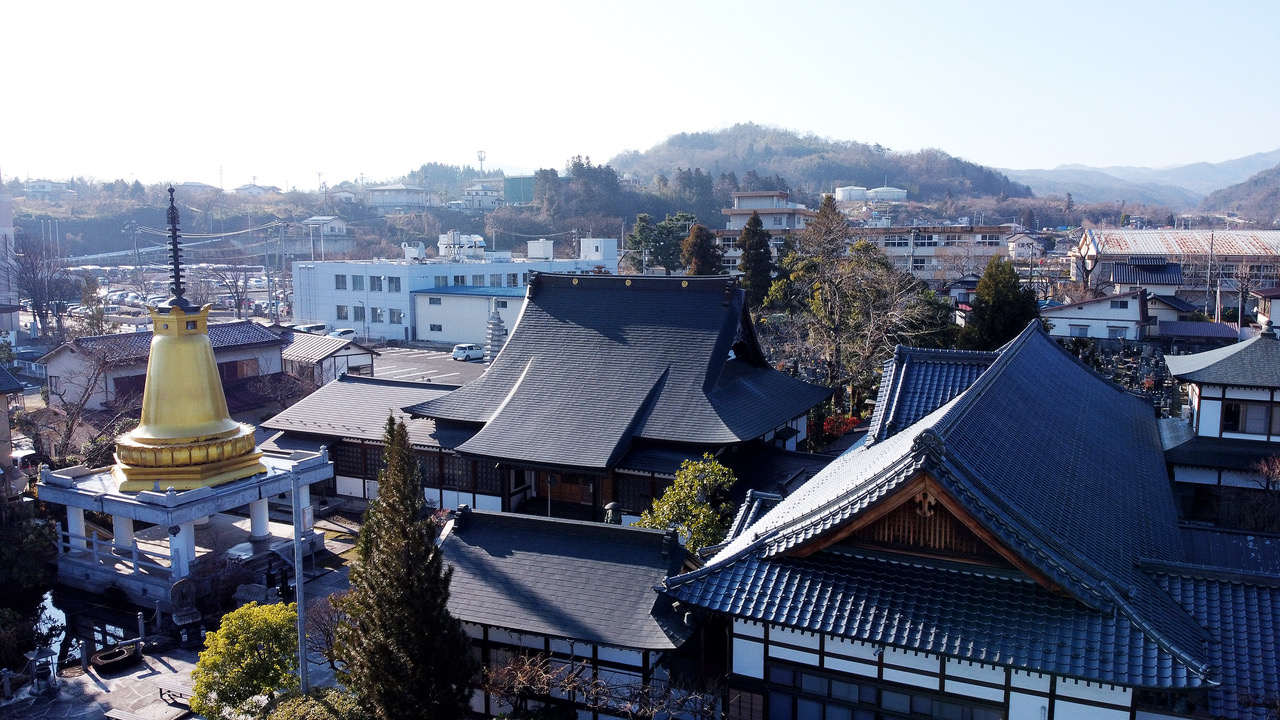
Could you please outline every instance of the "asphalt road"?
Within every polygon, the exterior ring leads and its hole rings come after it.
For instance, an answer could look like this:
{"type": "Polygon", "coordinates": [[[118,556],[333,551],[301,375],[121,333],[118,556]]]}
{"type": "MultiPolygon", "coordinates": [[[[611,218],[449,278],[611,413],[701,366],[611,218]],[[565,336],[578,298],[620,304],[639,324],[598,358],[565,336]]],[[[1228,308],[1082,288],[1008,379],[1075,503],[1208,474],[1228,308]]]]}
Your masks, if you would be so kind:
{"type": "Polygon", "coordinates": [[[404,348],[379,348],[381,355],[374,360],[375,378],[463,385],[480,376],[487,366],[483,361],[454,361],[448,352],[423,350],[404,348]]]}

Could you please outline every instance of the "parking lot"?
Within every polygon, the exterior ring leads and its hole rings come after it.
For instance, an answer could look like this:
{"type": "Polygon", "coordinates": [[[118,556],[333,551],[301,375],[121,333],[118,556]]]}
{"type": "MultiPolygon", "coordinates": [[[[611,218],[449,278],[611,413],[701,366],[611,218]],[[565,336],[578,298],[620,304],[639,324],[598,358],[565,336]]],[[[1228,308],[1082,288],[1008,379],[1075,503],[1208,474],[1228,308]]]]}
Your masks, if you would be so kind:
{"type": "Polygon", "coordinates": [[[463,385],[480,376],[487,366],[483,361],[454,361],[448,351],[435,351],[404,348],[380,348],[381,356],[374,359],[375,378],[463,385]]]}

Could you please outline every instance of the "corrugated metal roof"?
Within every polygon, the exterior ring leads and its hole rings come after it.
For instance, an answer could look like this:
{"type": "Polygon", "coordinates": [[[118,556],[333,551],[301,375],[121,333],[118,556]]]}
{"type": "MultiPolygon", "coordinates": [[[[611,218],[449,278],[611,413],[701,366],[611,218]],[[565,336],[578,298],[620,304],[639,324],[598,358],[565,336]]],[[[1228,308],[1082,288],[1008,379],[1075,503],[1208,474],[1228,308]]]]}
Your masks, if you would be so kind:
{"type": "MultiPolygon", "coordinates": [[[[88,352],[99,353],[108,361],[118,363],[145,362],[149,356],[153,331],[130,332],[98,336],[89,336],[78,338],[52,351],[51,355],[71,345],[88,352]]],[[[224,323],[211,323],[207,325],[209,339],[215,351],[226,348],[274,345],[283,345],[284,340],[250,319],[224,323]]]]}
{"type": "Polygon", "coordinates": [[[329,357],[350,346],[358,348],[373,355],[380,355],[377,352],[359,345],[350,340],[334,337],[295,332],[285,332],[280,335],[286,343],[282,349],[282,359],[304,362],[314,363],[329,357]]]}
{"type": "Polygon", "coordinates": [[[1280,255],[1280,231],[1252,230],[1178,230],[1092,229],[1084,231],[1083,241],[1089,243],[1103,256],[1157,255],[1174,258],[1190,255],[1209,255],[1211,243],[1214,256],[1269,256],[1280,255]]]}

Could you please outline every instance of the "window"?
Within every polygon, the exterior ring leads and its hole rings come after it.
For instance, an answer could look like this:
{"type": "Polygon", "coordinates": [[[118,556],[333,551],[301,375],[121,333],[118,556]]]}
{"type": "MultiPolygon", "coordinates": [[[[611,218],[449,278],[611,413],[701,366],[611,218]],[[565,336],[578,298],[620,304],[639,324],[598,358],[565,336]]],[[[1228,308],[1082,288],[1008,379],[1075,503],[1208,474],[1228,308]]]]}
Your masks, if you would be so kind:
{"type": "Polygon", "coordinates": [[[775,215],[773,218],[773,226],[778,227],[782,227],[784,222],[783,216],[779,215],[775,215]]]}
{"type": "Polygon", "coordinates": [[[1085,325],[1070,325],[1070,337],[1088,338],[1088,334],[1089,326],[1085,325]]]}
{"type": "Polygon", "coordinates": [[[937,235],[931,234],[919,234],[916,243],[916,247],[931,247],[938,246],[937,235]]]}
{"type": "Polygon", "coordinates": [[[391,324],[403,324],[403,310],[392,308],[389,311],[389,320],[391,324]]]}
{"type": "Polygon", "coordinates": [[[504,300],[495,300],[495,307],[501,309],[506,309],[508,306],[508,302],[504,300]]]}
{"type": "Polygon", "coordinates": [[[429,329],[430,332],[443,332],[442,325],[438,324],[430,324],[429,329]]]}
{"type": "Polygon", "coordinates": [[[502,274],[491,274],[489,277],[489,285],[492,287],[501,287],[503,282],[502,274]]]}
{"type": "Polygon", "coordinates": [[[365,307],[362,305],[357,305],[353,307],[353,321],[362,322],[365,320],[365,307]]]}
{"type": "Polygon", "coordinates": [[[472,280],[471,284],[474,286],[483,286],[486,284],[485,279],[485,275],[481,274],[476,274],[472,276],[472,280]]]}
{"type": "Polygon", "coordinates": [[[344,274],[335,274],[334,289],[337,290],[345,290],[347,287],[347,276],[344,274]]]}
{"type": "Polygon", "coordinates": [[[1127,339],[1127,328],[1123,327],[1108,327],[1108,339],[1127,339]]]}
{"type": "Polygon", "coordinates": [[[955,246],[963,244],[963,236],[959,234],[947,234],[945,237],[944,242],[946,246],[955,246]]]}
{"type": "Polygon", "coordinates": [[[402,287],[401,278],[397,276],[387,276],[386,280],[387,282],[387,291],[397,293],[402,292],[402,287]]]}
{"type": "Polygon", "coordinates": [[[335,317],[339,320],[348,320],[348,306],[342,305],[337,305],[336,308],[336,312],[335,317]]]}
{"type": "Polygon", "coordinates": [[[364,291],[364,275],[351,275],[351,289],[354,291],[364,291]]]}
{"type": "Polygon", "coordinates": [[[926,265],[926,258],[912,258],[912,270],[921,270],[925,269],[926,265]]]}
{"type": "Polygon", "coordinates": [[[453,286],[466,286],[466,275],[454,275],[453,278],[453,286]]]}
{"type": "Polygon", "coordinates": [[[429,297],[428,300],[429,305],[442,305],[442,298],[438,297],[429,297]]]}
{"type": "Polygon", "coordinates": [[[51,375],[47,377],[48,385],[50,392],[56,393],[61,391],[61,387],[60,376],[53,376],[51,375]]]}
{"type": "MultiPolygon", "coordinates": [[[[518,277],[516,273],[511,273],[507,275],[507,287],[517,287],[517,281],[518,277]]],[[[526,283],[527,281],[527,275],[526,277],[526,283]]]]}
{"type": "Polygon", "coordinates": [[[385,322],[383,309],[376,307],[370,307],[370,322],[375,323],[381,323],[385,322]]]}
{"type": "Polygon", "coordinates": [[[439,288],[448,286],[448,276],[434,276],[434,287],[439,288]]]}
{"type": "Polygon", "coordinates": [[[1273,409],[1268,403],[1250,403],[1229,401],[1224,404],[1222,419],[1222,431],[1259,435],[1266,435],[1270,433],[1269,422],[1273,415],[1278,415],[1280,410],[1280,404],[1273,409]]]}
{"type": "Polygon", "coordinates": [[[1110,300],[1110,309],[1128,309],[1128,300],[1110,300]]]}
{"type": "Polygon", "coordinates": [[[383,276],[369,276],[369,290],[372,292],[381,292],[383,289],[383,276]]]}
{"type": "Polygon", "coordinates": [[[527,286],[529,281],[529,273],[522,273],[520,285],[527,286]]]}
{"type": "Polygon", "coordinates": [[[908,247],[910,242],[909,236],[904,235],[886,235],[884,239],[884,247],[908,247]]]}

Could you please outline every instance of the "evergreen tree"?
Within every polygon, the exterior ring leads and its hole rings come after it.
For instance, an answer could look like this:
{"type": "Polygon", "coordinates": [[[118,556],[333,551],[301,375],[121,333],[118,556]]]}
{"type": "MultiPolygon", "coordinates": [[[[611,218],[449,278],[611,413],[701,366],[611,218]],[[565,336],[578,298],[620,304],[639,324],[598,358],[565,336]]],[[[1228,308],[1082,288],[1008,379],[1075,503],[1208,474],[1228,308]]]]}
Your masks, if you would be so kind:
{"type": "Polygon", "coordinates": [[[657,224],[653,242],[649,255],[649,265],[663,267],[668,275],[684,267],[681,260],[682,250],[682,240],[697,221],[694,215],[684,212],[678,212],[674,215],[667,215],[663,221],[657,224]]]}
{"type": "Polygon", "coordinates": [[[993,350],[1008,342],[1024,329],[1031,320],[1039,317],[1039,306],[1033,290],[1021,284],[1015,268],[1009,261],[996,256],[990,260],[977,286],[971,310],[959,338],[960,348],[976,350],[993,350]]]}
{"type": "Polygon", "coordinates": [[[289,691],[297,686],[298,653],[296,627],[296,604],[264,604],[250,603],[224,616],[219,629],[208,634],[206,645],[192,673],[193,689],[191,709],[211,719],[251,716],[272,705],[277,691],[289,691]]]}
{"type": "Polygon", "coordinates": [[[727,494],[737,479],[731,471],[707,452],[700,461],[685,460],[676,474],[674,481],[653,504],[652,509],[643,512],[637,526],[664,530],[676,525],[689,550],[696,550],[722,541],[732,519],[734,508],[727,494]]]}
{"type": "Polygon", "coordinates": [[[687,275],[716,275],[723,274],[722,260],[723,252],[720,246],[716,243],[714,234],[702,224],[694,224],[690,229],[689,234],[682,243],[681,261],[687,268],[687,275]]]}
{"type": "Polygon", "coordinates": [[[746,293],[748,307],[752,309],[760,309],[769,291],[774,270],[774,264],[770,245],[771,236],[764,228],[758,213],[754,211],[738,237],[737,244],[741,252],[738,268],[742,273],[741,281],[746,293]]]}
{"type": "Polygon", "coordinates": [[[449,720],[465,717],[478,670],[460,621],[450,615],[447,606],[452,569],[446,570],[435,542],[436,530],[421,492],[418,463],[411,450],[405,424],[390,417],[385,431],[385,468],[380,474],[379,496],[368,508],[356,548],[358,562],[350,569],[350,592],[339,604],[349,620],[337,630],[338,654],[348,668],[342,682],[357,694],[378,720],[409,718],[449,720]]]}

